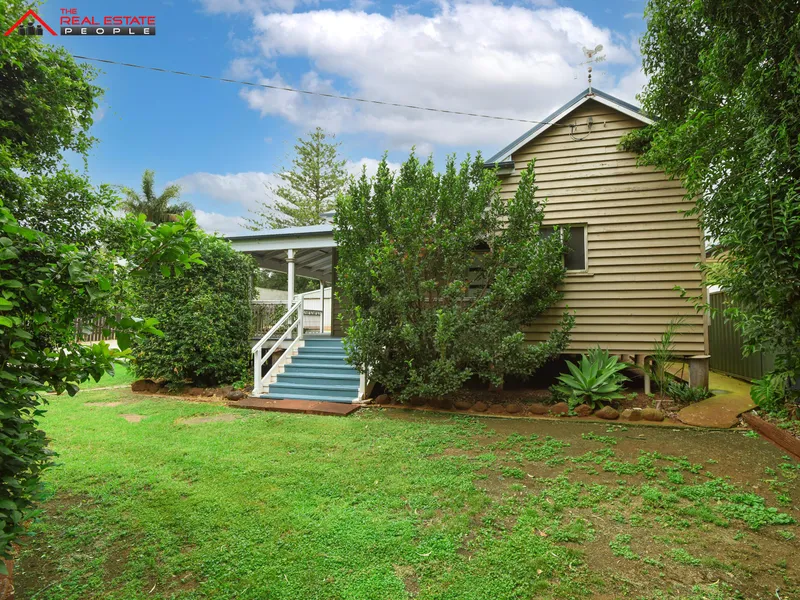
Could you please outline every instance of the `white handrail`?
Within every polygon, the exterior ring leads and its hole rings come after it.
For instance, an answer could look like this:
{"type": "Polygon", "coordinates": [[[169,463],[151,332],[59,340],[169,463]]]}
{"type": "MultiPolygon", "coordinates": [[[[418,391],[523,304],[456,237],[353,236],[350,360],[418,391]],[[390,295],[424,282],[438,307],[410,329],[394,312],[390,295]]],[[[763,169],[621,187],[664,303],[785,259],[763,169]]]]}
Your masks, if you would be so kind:
{"type": "MultiPolygon", "coordinates": [[[[305,297],[314,294],[318,294],[320,291],[320,289],[310,290],[310,291],[294,295],[294,301],[296,302],[300,301],[297,299],[305,299],[305,297]]],[[[332,289],[330,287],[325,287],[322,295],[324,300],[325,296],[325,293],[332,289]]]]}
{"type": "MultiPolygon", "coordinates": [[[[296,334],[294,339],[290,345],[290,348],[294,348],[304,337],[304,314],[303,303],[302,299],[293,305],[281,319],[254,345],[251,351],[254,356],[254,394],[260,395],[263,390],[262,366],[282,343],[286,340],[290,333],[295,330],[296,334]],[[267,353],[262,355],[261,350],[274,333],[278,331],[280,327],[286,323],[295,312],[297,313],[297,318],[286,330],[279,339],[275,342],[267,353]]],[[[272,372],[271,368],[268,374],[272,372]]]]}
{"type": "Polygon", "coordinates": [[[298,302],[291,307],[284,315],[252,348],[251,352],[254,353],[280,328],[280,326],[284,324],[292,314],[293,312],[297,310],[300,303],[298,302]]]}

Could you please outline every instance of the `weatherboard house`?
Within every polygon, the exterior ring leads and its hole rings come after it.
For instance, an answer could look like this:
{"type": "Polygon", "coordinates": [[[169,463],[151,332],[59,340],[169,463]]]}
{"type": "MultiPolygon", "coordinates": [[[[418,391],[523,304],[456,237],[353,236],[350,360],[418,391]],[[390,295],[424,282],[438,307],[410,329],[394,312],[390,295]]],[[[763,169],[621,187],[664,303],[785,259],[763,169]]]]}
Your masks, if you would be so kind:
{"type": "MultiPolygon", "coordinates": [[[[645,358],[673,318],[685,320],[674,346],[676,354],[690,358],[695,385],[707,378],[708,324],[676,290],[679,285],[692,297],[703,297],[704,286],[699,264],[705,260],[703,236],[695,218],[684,214],[689,207],[681,182],[654,168],[638,165],[636,156],[617,147],[623,135],[652,122],[638,108],[598,90],[588,88],[489,159],[486,166],[497,166],[504,196],[511,198],[529,161],[535,159],[538,194],[547,198],[544,226],[571,225],[562,301],[523,332],[531,342],[545,339],[567,305],[577,318],[567,353],[579,353],[598,345],[615,353],[645,358]]],[[[367,379],[344,362],[343,331],[335,295],[337,252],[332,222],[229,238],[235,249],[253,255],[262,268],[294,274],[314,278],[333,289],[329,333],[314,336],[303,331],[303,299],[295,296],[291,286],[287,297],[288,311],[279,325],[297,323],[279,338],[267,334],[254,346],[255,384],[254,394],[272,398],[358,402],[366,397],[367,379]],[[270,357],[278,349],[285,349],[267,371],[270,357]]]]}

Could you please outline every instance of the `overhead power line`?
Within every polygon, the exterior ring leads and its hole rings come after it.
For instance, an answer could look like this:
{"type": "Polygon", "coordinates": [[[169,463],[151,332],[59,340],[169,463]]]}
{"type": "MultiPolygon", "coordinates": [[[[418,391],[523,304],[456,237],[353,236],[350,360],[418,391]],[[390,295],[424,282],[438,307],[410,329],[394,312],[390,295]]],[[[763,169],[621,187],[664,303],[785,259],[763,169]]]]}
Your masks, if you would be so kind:
{"type": "Polygon", "coordinates": [[[77,59],[158,72],[236,84],[259,88],[282,91],[312,96],[316,96],[333,99],[385,106],[453,115],[502,121],[517,122],[529,124],[546,124],[566,127],[567,125],[542,121],[500,116],[437,108],[364,98],[327,93],[282,86],[226,78],[149,66],[79,55],[72,55],[77,59]]]}

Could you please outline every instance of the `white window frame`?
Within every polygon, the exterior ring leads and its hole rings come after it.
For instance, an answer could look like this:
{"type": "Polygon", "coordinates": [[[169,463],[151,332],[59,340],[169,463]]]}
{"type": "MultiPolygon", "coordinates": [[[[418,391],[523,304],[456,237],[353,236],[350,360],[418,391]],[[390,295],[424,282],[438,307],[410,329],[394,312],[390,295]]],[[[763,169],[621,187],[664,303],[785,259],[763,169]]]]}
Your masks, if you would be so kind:
{"type": "Polygon", "coordinates": [[[551,228],[569,226],[570,228],[577,227],[583,227],[584,243],[584,269],[566,269],[566,275],[574,275],[589,274],[588,245],[588,230],[589,224],[586,222],[548,222],[541,225],[544,227],[553,227],[551,228]]]}

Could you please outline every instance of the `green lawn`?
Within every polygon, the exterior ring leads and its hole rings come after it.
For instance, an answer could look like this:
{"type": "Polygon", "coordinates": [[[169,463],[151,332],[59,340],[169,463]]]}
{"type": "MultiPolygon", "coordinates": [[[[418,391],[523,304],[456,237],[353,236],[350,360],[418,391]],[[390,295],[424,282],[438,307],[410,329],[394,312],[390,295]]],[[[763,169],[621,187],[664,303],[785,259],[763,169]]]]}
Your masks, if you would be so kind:
{"type": "Polygon", "coordinates": [[[99,381],[95,382],[92,378],[79,385],[81,390],[88,390],[101,387],[108,387],[124,385],[128,385],[137,379],[129,370],[127,366],[117,364],[113,375],[104,374],[99,381]]]}
{"type": "Polygon", "coordinates": [[[136,396],[125,390],[107,390],[54,399],[43,422],[60,463],[46,475],[49,498],[18,563],[17,592],[20,599],[160,598],[269,599],[426,599],[634,598],[773,598],[776,587],[786,599],[800,594],[797,550],[798,467],[763,440],[738,434],[596,424],[484,419],[370,409],[342,418],[239,411],[221,406],[136,396]],[[229,419],[188,421],[199,416],[229,419]]]}

